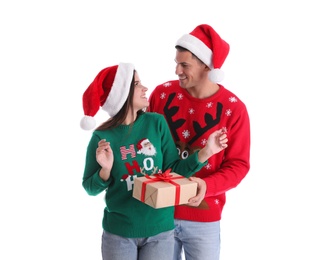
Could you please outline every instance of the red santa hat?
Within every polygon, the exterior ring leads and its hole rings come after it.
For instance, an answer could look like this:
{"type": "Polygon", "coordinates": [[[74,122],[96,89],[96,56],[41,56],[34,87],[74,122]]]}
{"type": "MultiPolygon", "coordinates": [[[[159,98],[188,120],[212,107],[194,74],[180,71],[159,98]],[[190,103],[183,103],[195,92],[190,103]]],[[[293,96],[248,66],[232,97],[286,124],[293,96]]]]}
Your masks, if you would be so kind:
{"type": "Polygon", "coordinates": [[[198,57],[202,62],[208,66],[211,70],[209,73],[209,79],[213,82],[219,82],[223,80],[224,74],[222,70],[220,69],[224,62],[228,54],[230,49],[229,44],[222,39],[212,27],[206,24],[203,24],[196,27],[190,34],[186,34],[181,37],[176,43],[176,44],[188,50],[198,57]]]}
{"type": "Polygon", "coordinates": [[[115,116],[120,110],[126,101],[128,97],[129,92],[134,73],[134,65],[130,63],[121,63],[118,65],[108,67],[101,70],[83,94],[83,103],[84,117],[81,119],[80,124],[81,128],[85,130],[90,130],[94,128],[96,124],[94,117],[99,110],[100,107],[109,114],[110,117],[115,116]]]}

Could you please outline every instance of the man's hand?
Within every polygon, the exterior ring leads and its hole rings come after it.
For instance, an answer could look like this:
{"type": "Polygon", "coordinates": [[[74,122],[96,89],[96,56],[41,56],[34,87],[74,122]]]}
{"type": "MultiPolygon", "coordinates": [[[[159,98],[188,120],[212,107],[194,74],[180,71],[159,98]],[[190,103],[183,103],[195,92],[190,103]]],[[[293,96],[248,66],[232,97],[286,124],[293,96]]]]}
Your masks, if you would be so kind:
{"type": "Polygon", "coordinates": [[[198,183],[197,194],[196,196],[189,199],[189,203],[186,204],[186,205],[194,207],[198,207],[204,198],[206,193],[206,182],[200,178],[194,177],[190,177],[189,179],[198,183]]]}

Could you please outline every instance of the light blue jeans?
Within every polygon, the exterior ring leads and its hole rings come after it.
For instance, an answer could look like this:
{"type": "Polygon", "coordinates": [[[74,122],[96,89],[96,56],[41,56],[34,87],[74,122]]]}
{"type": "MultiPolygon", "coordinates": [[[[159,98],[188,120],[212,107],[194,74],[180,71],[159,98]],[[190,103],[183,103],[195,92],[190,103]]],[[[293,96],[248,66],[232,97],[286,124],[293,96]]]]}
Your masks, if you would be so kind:
{"type": "Polygon", "coordinates": [[[102,256],[103,260],[169,260],[173,260],[174,238],[174,230],[169,231],[163,232],[155,236],[144,238],[127,238],[115,235],[104,231],[102,235],[102,256]]]}
{"type": "Polygon", "coordinates": [[[181,220],[175,219],[175,228],[174,233],[175,239],[174,256],[174,260],[182,260],[181,254],[183,249],[186,260],[219,260],[220,248],[220,221],[212,222],[198,222],[181,220]]]}

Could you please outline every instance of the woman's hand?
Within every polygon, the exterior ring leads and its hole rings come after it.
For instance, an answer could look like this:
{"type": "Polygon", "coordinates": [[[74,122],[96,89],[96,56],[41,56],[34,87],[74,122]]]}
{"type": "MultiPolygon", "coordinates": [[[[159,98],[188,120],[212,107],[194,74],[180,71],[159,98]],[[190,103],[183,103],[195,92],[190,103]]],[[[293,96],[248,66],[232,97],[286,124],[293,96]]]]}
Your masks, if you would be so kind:
{"type": "Polygon", "coordinates": [[[227,140],[227,135],[220,129],[221,130],[217,130],[210,135],[206,144],[206,146],[199,151],[198,156],[200,162],[204,162],[210,158],[213,155],[220,152],[228,146],[227,144],[228,138],[227,140]]]}
{"type": "Polygon", "coordinates": [[[108,141],[107,143],[105,139],[101,139],[98,144],[98,148],[96,150],[96,159],[102,168],[100,171],[100,177],[105,181],[109,179],[110,175],[110,171],[111,171],[114,159],[113,152],[110,146],[110,144],[108,141]]]}
{"type": "Polygon", "coordinates": [[[211,151],[212,155],[217,153],[221,151],[227,147],[227,141],[228,141],[226,133],[222,133],[224,132],[220,129],[221,130],[217,130],[210,135],[207,142],[206,147],[208,147],[211,151]]]}

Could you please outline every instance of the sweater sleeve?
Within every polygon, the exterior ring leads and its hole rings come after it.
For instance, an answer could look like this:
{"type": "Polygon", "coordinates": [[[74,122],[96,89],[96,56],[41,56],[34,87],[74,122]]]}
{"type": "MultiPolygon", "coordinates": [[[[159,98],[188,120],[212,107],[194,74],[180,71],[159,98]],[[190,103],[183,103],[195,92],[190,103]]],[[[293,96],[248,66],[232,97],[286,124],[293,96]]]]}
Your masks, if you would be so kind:
{"type": "Polygon", "coordinates": [[[250,125],[248,113],[246,107],[243,108],[239,115],[233,123],[233,126],[228,134],[228,146],[225,151],[225,158],[221,164],[221,168],[216,172],[204,178],[206,182],[207,186],[207,191],[206,195],[207,197],[221,194],[237,186],[247,174],[250,168],[250,125]]]}
{"type": "Polygon", "coordinates": [[[105,182],[99,175],[99,170],[100,172],[101,167],[96,160],[96,150],[98,146],[98,142],[102,139],[97,136],[97,135],[93,133],[93,134],[88,145],[86,155],[86,159],[84,171],[82,182],[83,187],[89,195],[95,196],[99,194],[106,189],[109,185],[111,181],[111,179],[105,182]]]}

